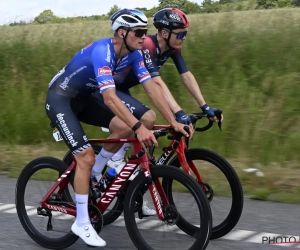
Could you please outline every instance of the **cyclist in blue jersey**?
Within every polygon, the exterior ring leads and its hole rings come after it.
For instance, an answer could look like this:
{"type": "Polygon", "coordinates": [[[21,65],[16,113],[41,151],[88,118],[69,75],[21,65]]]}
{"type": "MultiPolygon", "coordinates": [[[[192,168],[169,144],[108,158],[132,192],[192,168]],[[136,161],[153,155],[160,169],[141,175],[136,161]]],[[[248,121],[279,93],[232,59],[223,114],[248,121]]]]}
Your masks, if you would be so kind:
{"type": "MultiPolygon", "coordinates": [[[[88,212],[88,198],[89,184],[91,173],[97,176],[101,174],[102,168],[93,168],[95,161],[95,155],[86,135],[83,130],[80,122],[101,127],[109,127],[112,133],[110,138],[120,138],[135,134],[143,147],[150,146],[154,143],[157,147],[157,141],[149,129],[153,126],[155,119],[143,123],[133,115],[120,99],[116,93],[113,75],[130,66],[138,80],[142,84],[153,103],[175,130],[189,136],[183,128],[184,126],[176,121],[160,90],[152,87],[154,83],[143,63],[143,58],[140,50],[146,35],[148,22],[146,16],[138,10],[123,9],[113,14],[110,18],[115,36],[94,41],[77,52],[74,56],[66,65],[50,82],[46,100],[45,110],[53,125],[57,127],[65,142],[76,158],[77,164],[74,183],[77,216],[71,228],[72,232],[77,235],[87,244],[91,246],[105,246],[106,242],[98,236],[91,224],[88,212]],[[100,92],[101,100],[92,93],[100,92]],[[126,127],[125,131],[117,129],[120,126],[126,127]]],[[[119,149],[123,145],[113,144],[105,144],[102,151],[96,159],[104,166],[107,162],[119,149]]]]}
{"type": "MultiPolygon", "coordinates": [[[[212,120],[216,122],[217,120],[214,113],[215,109],[208,106],[202,94],[195,78],[191,72],[189,71],[181,53],[181,49],[188,32],[189,22],[188,18],[181,10],[174,8],[166,8],[158,11],[154,15],[154,25],[158,32],[154,35],[148,35],[144,41],[142,51],[145,65],[153,80],[155,85],[159,85],[166,98],[170,108],[175,115],[177,121],[184,124],[190,124],[190,119],[185,114],[183,110],[173,97],[169,89],[160,76],[159,70],[164,64],[168,58],[172,58],[183,83],[186,88],[198,104],[204,113],[212,120]]],[[[146,106],[131,96],[129,89],[139,84],[139,82],[132,69],[129,67],[114,76],[117,91],[123,92],[119,95],[125,104],[132,109],[132,113],[137,117],[141,117],[146,114],[152,114],[146,106]]],[[[110,168],[116,168],[117,172],[121,170],[125,163],[124,157],[131,144],[125,143],[122,147],[107,163],[110,168]]],[[[143,206],[143,211],[144,215],[152,215],[156,214],[155,210],[147,206],[143,206]]],[[[131,180],[137,175],[134,175],[129,179],[131,180]]],[[[99,95],[97,92],[95,95],[99,95]]]]}

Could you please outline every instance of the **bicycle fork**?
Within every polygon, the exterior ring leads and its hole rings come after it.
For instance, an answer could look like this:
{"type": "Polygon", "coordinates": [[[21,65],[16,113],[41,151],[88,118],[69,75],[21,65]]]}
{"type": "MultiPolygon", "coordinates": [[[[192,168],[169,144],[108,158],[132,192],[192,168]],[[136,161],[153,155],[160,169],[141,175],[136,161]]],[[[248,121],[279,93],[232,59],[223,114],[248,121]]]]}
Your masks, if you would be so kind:
{"type": "MultiPolygon", "coordinates": [[[[153,181],[151,174],[149,172],[149,164],[148,162],[140,164],[142,165],[142,169],[146,178],[145,189],[146,190],[142,190],[143,194],[148,190],[150,191],[150,194],[154,205],[156,210],[157,215],[160,220],[164,221],[165,217],[163,207],[169,205],[169,202],[161,184],[158,178],[153,181]]],[[[144,217],[145,217],[142,213],[141,208],[138,213],[139,215],[140,220],[144,217]]]]}

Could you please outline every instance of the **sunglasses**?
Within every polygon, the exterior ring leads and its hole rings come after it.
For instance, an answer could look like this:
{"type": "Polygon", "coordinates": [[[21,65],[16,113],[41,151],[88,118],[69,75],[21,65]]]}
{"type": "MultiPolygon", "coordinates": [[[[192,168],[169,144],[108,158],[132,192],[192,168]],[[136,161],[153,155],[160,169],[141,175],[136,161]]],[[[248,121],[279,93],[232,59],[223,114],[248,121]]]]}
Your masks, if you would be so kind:
{"type": "Polygon", "coordinates": [[[180,40],[184,38],[186,36],[187,36],[188,31],[186,30],[187,31],[176,32],[169,30],[166,31],[173,33],[174,34],[176,34],[176,38],[180,40]]]}
{"type": "Polygon", "coordinates": [[[134,29],[136,30],[131,29],[131,32],[132,30],[135,34],[135,36],[140,38],[147,34],[148,28],[140,28],[138,29],[134,29]]]}

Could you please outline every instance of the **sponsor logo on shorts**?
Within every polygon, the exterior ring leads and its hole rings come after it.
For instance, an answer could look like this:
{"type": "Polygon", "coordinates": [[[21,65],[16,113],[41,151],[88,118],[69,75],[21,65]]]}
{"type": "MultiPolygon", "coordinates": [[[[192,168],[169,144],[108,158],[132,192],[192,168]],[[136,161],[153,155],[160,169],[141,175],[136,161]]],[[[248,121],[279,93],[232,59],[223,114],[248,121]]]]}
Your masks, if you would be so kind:
{"type": "Polygon", "coordinates": [[[63,135],[68,142],[68,143],[72,145],[72,147],[76,147],[78,143],[73,137],[73,133],[71,133],[64,119],[64,116],[65,114],[60,113],[56,115],[58,119],[58,121],[57,122],[63,133],[63,135]]]}

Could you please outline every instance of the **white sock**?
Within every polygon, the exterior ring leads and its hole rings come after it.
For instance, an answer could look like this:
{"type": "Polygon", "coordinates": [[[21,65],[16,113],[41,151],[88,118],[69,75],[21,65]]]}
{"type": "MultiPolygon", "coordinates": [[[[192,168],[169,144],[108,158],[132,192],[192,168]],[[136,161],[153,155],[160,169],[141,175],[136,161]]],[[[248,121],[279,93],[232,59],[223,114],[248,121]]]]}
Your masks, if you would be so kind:
{"type": "Polygon", "coordinates": [[[106,164],[114,154],[115,153],[107,152],[103,147],[97,156],[93,167],[91,173],[92,174],[96,176],[99,176],[101,173],[103,169],[106,164]]]}
{"type": "Polygon", "coordinates": [[[84,225],[90,224],[90,220],[88,212],[88,194],[84,195],[75,193],[76,205],[76,222],[79,227],[86,226],[84,225]]]}
{"type": "Polygon", "coordinates": [[[122,147],[120,148],[118,152],[116,152],[112,158],[113,161],[120,160],[118,159],[123,159],[125,155],[127,150],[131,147],[131,143],[124,143],[122,147]]]}

